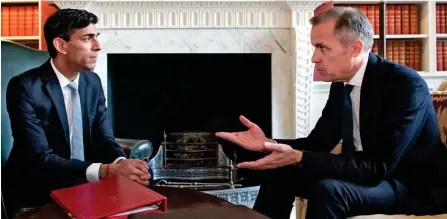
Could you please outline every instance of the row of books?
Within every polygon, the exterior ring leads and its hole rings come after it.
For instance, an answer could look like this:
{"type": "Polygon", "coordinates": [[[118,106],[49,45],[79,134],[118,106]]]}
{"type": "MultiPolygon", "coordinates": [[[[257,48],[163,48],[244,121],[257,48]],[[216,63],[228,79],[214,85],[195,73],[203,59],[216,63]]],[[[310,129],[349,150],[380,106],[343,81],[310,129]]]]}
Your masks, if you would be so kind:
{"type": "MultiPolygon", "coordinates": [[[[397,5],[386,5],[386,12],[385,10],[386,21],[385,26],[386,34],[419,34],[419,9],[418,5],[408,4],[399,4],[397,5]]],[[[369,5],[355,4],[354,5],[348,4],[337,5],[337,6],[346,7],[351,7],[356,8],[363,12],[368,18],[371,24],[374,29],[374,34],[380,34],[380,18],[379,5],[375,5],[367,4],[369,5]]]]}
{"type": "MultiPolygon", "coordinates": [[[[417,71],[421,71],[421,41],[416,39],[411,39],[409,40],[387,40],[386,45],[385,55],[387,60],[407,66],[416,70],[417,71]]],[[[379,55],[379,45],[377,39],[373,44],[372,53],[379,55]]]]}
{"type": "Polygon", "coordinates": [[[438,40],[436,43],[436,65],[437,71],[447,71],[447,40],[438,40]]]}
{"type": "Polygon", "coordinates": [[[407,66],[416,70],[417,71],[421,71],[421,40],[388,40],[386,44],[386,59],[403,65],[407,66]]]}
{"type": "Polygon", "coordinates": [[[419,9],[417,5],[408,5],[405,4],[401,5],[387,5],[386,8],[386,14],[385,12],[386,18],[385,29],[387,34],[419,34],[419,9]]]}
{"type": "Polygon", "coordinates": [[[1,36],[39,36],[39,8],[37,4],[20,4],[16,5],[1,5],[1,36]]]}
{"type": "Polygon", "coordinates": [[[447,17],[447,5],[441,4],[437,4],[436,7],[436,33],[447,33],[447,21],[446,23],[447,17]]]}

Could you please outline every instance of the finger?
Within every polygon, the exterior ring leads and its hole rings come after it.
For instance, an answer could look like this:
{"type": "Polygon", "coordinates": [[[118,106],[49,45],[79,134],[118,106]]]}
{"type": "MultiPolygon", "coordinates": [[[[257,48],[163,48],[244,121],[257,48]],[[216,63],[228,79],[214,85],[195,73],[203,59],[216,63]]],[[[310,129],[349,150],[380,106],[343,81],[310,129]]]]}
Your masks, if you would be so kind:
{"type": "Polygon", "coordinates": [[[133,164],[147,164],[144,160],[134,159],[129,159],[129,163],[130,162],[133,164]]]}
{"type": "Polygon", "coordinates": [[[147,162],[143,160],[136,160],[137,162],[138,163],[147,167],[147,162]]]}
{"type": "Polygon", "coordinates": [[[137,183],[141,184],[145,186],[149,185],[149,181],[147,180],[142,180],[138,179],[134,181],[139,182],[137,183]]]}
{"type": "Polygon", "coordinates": [[[129,178],[135,181],[138,179],[138,176],[134,175],[130,175],[129,178]]]}
{"type": "Polygon", "coordinates": [[[264,143],[265,149],[265,150],[270,151],[285,152],[286,148],[291,146],[288,145],[275,143],[270,142],[266,142],[264,143]]]}
{"type": "Polygon", "coordinates": [[[257,160],[255,161],[246,162],[242,162],[238,164],[237,165],[238,168],[242,168],[255,169],[259,170],[260,169],[266,169],[264,168],[272,163],[271,158],[272,160],[271,155],[269,155],[265,157],[257,160]]]}
{"type": "Polygon", "coordinates": [[[138,178],[141,180],[149,180],[150,178],[150,174],[145,174],[143,175],[142,175],[138,178]]]}
{"type": "Polygon", "coordinates": [[[239,139],[236,135],[236,133],[224,132],[218,132],[217,131],[216,136],[224,139],[237,144],[241,144],[240,140],[239,139]]]}
{"type": "Polygon", "coordinates": [[[138,177],[146,174],[148,174],[144,172],[139,169],[134,167],[134,168],[131,169],[131,174],[136,175],[137,175],[138,177]]]}
{"type": "Polygon", "coordinates": [[[248,128],[250,128],[255,124],[253,123],[245,117],[241,115],[239,118],[242,124],[243,124],[248,128]]]}
{"type": "Polygon", "coordinates": [[[147,164],[144,162],[143,163],[143,164],[139,162],[138,163],[134,163],[134,167],[135,167],[140,170],[144,172],[145,173],[149,173],[147,164]]]}

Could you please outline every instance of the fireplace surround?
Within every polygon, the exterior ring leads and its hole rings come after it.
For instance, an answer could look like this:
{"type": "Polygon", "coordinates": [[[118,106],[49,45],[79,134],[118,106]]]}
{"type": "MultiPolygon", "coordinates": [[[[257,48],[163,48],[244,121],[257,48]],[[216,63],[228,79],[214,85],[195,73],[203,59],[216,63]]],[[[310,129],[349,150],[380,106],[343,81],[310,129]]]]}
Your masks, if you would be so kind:
{"type": "MultiPolygon", "coordinates": [[[[326,0],[319,0],[309,1],[305,0],[287,1],[277,0],[271,1],[255,0],[239,1],[235,0],[223,1],[202,0],[186,1],[133,1],[94,0],[90,1],[53,1],[60,8],[76,8],[85,9],[96,14],[99,18],[98,28],[102,45],[95,71],[100,77],[105,91],[107,91],[107,54],[120,53],[272,53],[272,138],[295,138],[307,136],[311,128],[310,117],[311,93],[313,74],[313,65],[310,60],[313,50],[310,40],[310,28],[309,20],[313,15],[314,9],[326,0]]],[[[256,196],[256,191],[245,192],[236,194],[229,191],[217,195],[235,203],[242,202],[252,205],[256,196]]]]}

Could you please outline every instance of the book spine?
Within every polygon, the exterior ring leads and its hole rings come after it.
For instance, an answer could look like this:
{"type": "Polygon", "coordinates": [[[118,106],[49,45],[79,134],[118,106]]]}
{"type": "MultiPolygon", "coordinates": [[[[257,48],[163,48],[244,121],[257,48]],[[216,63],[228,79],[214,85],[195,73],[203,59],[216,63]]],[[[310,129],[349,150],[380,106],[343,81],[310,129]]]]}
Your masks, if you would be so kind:
{"type": "Polygon", "coordinates": [[[411,5],[410,8],[410,34],[418,34],[420,33],[419,28],[419,11],[418,6],[414,5],[411,5]]]}
{"type": "Polygon", "coordinates": [[[446,33],[446,20],[445,5],[440,5],[440,33],[446,33]]]}
{"type": "Polygon", "coordinates": [[[376,20],[375,19],[375,9],[374,5],[367,5],[367,16],[369,20],[374,31],[374,34],[378,34],[379,33],[375,31],[376,20]]]}
{"type": "Polygon", "coordinates": [[[421,55],[421,41],[417,40],[415,42],[415,70],[420,71],[421,71],[421,61],[420,63],[421,55]]]}
{"type": "Polygon", "coordinates": [[[388,25],[389,29],[388,27],[389,34],[395,34],[395,6],[393,5],[389,5],[387,6],[389,9],[389,20],[387,22],[389,26],[388,25]]]}
{"type": "Polygon", "coordinates": [[[10,14],[9,20],[10,24],[9,30],[10,36],[18,36],[18,7],[14,5],[11,5],[9,14],[10,14]]]}
{"type": "Polygon", "coordinates": [[[1,26],[2,36],[10,36],[10,30],[9,32],[10,26],[10,7],[6,5],[2,5],[4,6],[1,6],[1,26]]]}
{"type": "Polygon", "coordinates": [[[416,70],[415,61],[415,41],[413,40],[412,39],[409,43],[409,57],[410,61],[409,66],[410,67],[416,70]]]}
{"type": "Polygon", "coordinates": [[[447,69],[447,41],[445,40],[443,40],[441,45],[442,51],[442,59],[443,67],[442,71],[446,71],[447,69]]]}
{"type": "Polygon", "coordinates": [[[402,34],[402,26],[401,21],[402,23],[401,5],[395,5],[395,24],[394,22],[395,26],[395,30],[394,28],[395,34],[402,34]]]}
{"type": "Polygon", "coordinates": [[[409,34],[410,32],[410,9],[409,5],[402,5],[401,8],[401,12],[402,20],[401,25],[402,29],[401,33],[404,34],[409,34]]]}
{"type": "Polygon", "coordinates": [[[440,5],[436,5],[436,33],[441,33],[441,27],[440,29],[441,24],[441,20],[440,15],[441,11],[441,7],[440,5]]]}
{"type": "Polygon", "coordinates": [[[393,45],[392,43],[388,43],[388,45],[386,47],[386,59],[390,61],[393,61],[393,45]]]}

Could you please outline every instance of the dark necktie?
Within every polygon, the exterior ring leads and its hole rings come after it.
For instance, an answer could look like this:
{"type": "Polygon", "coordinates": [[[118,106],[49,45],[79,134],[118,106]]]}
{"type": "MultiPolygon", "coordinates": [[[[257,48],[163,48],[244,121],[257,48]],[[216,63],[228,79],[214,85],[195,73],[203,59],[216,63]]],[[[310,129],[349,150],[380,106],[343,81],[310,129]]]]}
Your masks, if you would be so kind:
{"type": "Polygon", "coordinates": [[[355,148],[353,138],[353,120],[352,103],[351,99],[350,94],[353,88],[353,85],[347,84],[344,87],[344,97],[343,118],[342,137],[343,141],[342,148],[342,153],[347,154],[352,154],[355,152],[355,148]]]}

